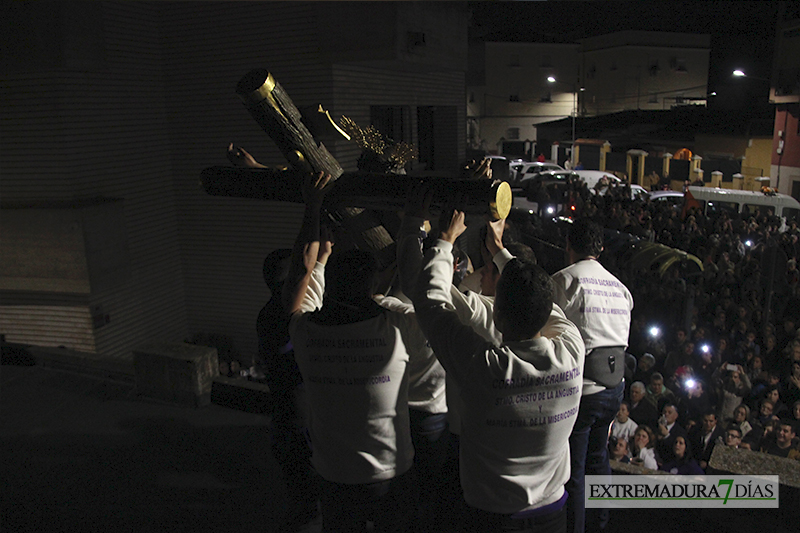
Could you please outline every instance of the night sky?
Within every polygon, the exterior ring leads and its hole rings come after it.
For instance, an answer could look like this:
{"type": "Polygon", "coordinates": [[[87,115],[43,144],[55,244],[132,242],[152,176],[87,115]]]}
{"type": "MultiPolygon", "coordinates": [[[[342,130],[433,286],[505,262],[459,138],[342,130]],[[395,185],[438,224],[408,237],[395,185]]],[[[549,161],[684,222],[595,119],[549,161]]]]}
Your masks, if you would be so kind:
{"type": "Polygon", "coordinates": [[[470,2],[473,12],[473,36],[480,39],[501,41],[572,42],[580,38],[627,30],[643,30],[711,34],[711,48],[709,74],[709,91],[738,90],[744,81],[748,92],[767,97],[770,86],[757,80],[732,79],[731,74],[735,68],[740,68],[750,75],[765,78],[770,78],[778,8],[778,2],[772,1],[585,1],[551,0],[542,1],[470,2]]]}

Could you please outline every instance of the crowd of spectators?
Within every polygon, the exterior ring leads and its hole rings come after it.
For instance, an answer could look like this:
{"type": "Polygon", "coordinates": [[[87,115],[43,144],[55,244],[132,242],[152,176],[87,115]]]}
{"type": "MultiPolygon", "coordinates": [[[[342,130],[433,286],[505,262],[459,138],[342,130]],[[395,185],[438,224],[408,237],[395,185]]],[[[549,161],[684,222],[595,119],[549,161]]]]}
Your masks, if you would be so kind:
{"type": "MultiPolygon", "coordinates": [[[[635,303],[630,335],[626,403],[620,411],[609,446],[612,456],[681,473],[706,470],[713,445],[723,443],[791,458],[800,458],[797,434],[800,421],[800,295],[797,259],[800,254],[800,230],[795,222],[782,220],[768,212],[746,215],[724,212],[708,217],[698,208],[632,197],[629,186],[611,184],[593,192],[582,183],[570,183],[564,190],[562,214],[591,217],[609,232],[618,232],[687,252],[702,261],[702,271],[692,275],[681,269],[678,263],[664,274],[632,268],[610,252],[600,257],[632,291],[635,303]]],[[[537,255],[546,255],[541,242],[558,243],[564,230],[552,221],[534,220],[533,224],[516,220],[522,231],[539,239],[537,255]]]]}

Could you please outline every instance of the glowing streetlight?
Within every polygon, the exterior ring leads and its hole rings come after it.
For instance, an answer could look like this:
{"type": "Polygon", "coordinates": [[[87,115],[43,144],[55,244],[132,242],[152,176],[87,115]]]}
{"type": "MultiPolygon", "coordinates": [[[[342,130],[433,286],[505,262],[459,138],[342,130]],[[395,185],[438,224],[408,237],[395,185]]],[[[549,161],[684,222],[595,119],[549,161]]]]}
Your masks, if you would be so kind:
{"type": "Polygon", "coordinates": [[[770,82],[771,80],[746,74],[743,70],[739,69],[737,69],[732,72],[733,77],[739,77],[758,80],[763,81],[770,82]]]}

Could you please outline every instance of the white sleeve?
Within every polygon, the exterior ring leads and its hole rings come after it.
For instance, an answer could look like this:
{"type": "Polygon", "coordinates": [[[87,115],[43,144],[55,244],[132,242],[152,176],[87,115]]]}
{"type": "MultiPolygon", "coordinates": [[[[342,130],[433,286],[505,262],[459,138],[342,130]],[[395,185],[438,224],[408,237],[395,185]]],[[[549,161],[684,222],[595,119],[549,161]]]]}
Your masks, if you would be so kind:
{"type": "Polygon", "coordinates": [[[511,260],[515,258],[507,249],[503,248],[493,257],[493,261],[497,268],[501,275],[507,263],[511,260]]]}
{"type": "Polygon", "coordinates": [[[438,240],[435,245],[426,251],[414,294],[413,301],[420,327],[427,338],[433,350],[446,372],[456,378],[456,382],[463,382],[463,377],[469,363],[476,354],[483,353],[491,346],[471,328],[460,321],[453,306],[451,297],[452,277],[452,246],[448,241],[438,240]]]}
{"type": "Polygon", "coordinates": [[[502,336],[495,326],[493,318],[494,303],[493,298],[480,295],[470,291],[463,293],[454,286],[451,286],[451,299],[453,307],[457,314],[460,321],[474,330],[482,337],[493,344],[498,345],[502,343],[502,336]]]}
{"type": "Polygon", "coordinates": [[[312,272],[307,289],[300,307],[300,311],[305,312],[311,312],[320,309],[322,305],[325,286],[325,278],[324,276],[325,266],[317,261],[312,272]]]}
{"type": "Polygon", "coordinates": [[[317,310],[321,308],[322,304],[325,285],[324,270],[324,265],[317,261],[311,274],[308,285],[299,309],[292,314],[289,325],[290,336],[293,335],[299,320],[303,315],[317,310]]]}
{"type": "Polygon", "coordinates": [[[558,305],[554,303],[549,317],[546,323],[540,331],[542,337],[549,338],[552,342],[563,343],[568,352],[575,355],[581,368],[583,368],[585,357],[585,345],[579,330],[576,325],[567,318],[564,313],[558,305]]]}

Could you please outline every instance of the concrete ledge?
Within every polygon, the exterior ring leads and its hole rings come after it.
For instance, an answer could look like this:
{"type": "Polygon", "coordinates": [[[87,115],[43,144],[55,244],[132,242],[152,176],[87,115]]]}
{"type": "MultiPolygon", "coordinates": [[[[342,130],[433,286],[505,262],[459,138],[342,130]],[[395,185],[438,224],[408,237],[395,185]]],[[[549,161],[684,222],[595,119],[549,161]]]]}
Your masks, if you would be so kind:
{"type": "Polygon", "coordinates": [[[194,407],[204,406],[211,403],[210,396],[214,377],[218,376],[219,363],[218,365],[217,349],[185,343],[151,342],[133,350],[136,387],[140,395],[194,407]]]}
{"type": "MultiPolygon", "coordinates": [[[[779,475],[779,484],[800,489],[800,461],[773,456],[768,454],[749,450],[732,448],[722,445],[716,445],[709,464],[713,470],[742,475],[779,475]]],[[[646,468],[613,460],[609,460],[613,473],[640,475],[672,475],[666,472],[650,470],[646,468]]]]}
{"type": "Polygon", "coordinates": [[[670,473],[658,470],[652,470],[648,468],[627,463],[624,463],[614,460],[609,461],[611,467],[612,473],[619,473],[637,475],[672,475],[670,473]]]}
{"type": "Polygon", "coordinates": [[[764,453],[743,449],[739,449],[721,445],[716,445],[708,465],[714,469],[735,474],[748,475],[777,475],[781,485],[800,488],[800,461],[778,457],[764,453]]]}
{"type": "Polygon", "coordinates": [[[104,379],[126,383],[134,383],[134,371],[133,362],[129,360],[119,360],[102,357],[96,354],[75,351],[63,348],[53,348],[30,346],[25,349],[35,360],[38,365],[46,368],[78,373],[104,379]]]}
{"type": "Polygon", "coordinates": [[[216,376],[213,381],[211,396],[212,403],[233,409],[258,414],[269,414],[272,409],[272,404],[270,391],[267,385],[240,378],[232,378],[224,376],[216,376]]]}

